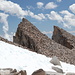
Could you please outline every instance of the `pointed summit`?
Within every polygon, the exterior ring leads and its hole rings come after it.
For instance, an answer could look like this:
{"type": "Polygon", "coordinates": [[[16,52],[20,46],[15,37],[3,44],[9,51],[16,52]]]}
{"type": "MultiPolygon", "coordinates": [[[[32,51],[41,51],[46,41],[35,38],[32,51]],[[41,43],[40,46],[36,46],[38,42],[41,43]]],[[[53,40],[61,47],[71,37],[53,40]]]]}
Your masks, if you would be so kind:
{"type": "Polygon", "coordinates": [[[23,17],[22,22],[28,22],[28,20],[24,18],[23,17]]]}
{"type": "Polygon", "coordinates": [[[62,45],[68,47],[66,48],[73,49],[75,46],[75,36],[60,28],[56,26],[54,26],[54,30],[52,38],[53,40],[62,45]]]}
{"type": "Polygon", "coordinates": [[[22,22],[28,21],[24,18],[23,17],[22,22]]]}

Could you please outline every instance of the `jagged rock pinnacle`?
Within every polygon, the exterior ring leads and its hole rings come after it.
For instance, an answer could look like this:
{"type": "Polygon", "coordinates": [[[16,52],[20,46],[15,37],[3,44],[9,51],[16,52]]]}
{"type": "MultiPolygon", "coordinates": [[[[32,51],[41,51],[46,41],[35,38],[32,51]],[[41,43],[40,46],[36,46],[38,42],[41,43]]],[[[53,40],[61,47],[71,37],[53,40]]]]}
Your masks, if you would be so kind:
{"type": "Polygon", "coordinates": [[[24,18],[23,17],[22,22],[24,22],[28,21],[28,20],[24,18]]]}

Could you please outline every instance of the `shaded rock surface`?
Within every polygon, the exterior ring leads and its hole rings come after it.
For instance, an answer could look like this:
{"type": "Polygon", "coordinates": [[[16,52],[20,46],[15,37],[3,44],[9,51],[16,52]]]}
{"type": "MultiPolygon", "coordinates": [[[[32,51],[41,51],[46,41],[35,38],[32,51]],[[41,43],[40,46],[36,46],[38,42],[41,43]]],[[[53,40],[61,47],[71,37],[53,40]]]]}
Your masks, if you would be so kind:
{"type": "Polygon", "coordinates": [[[53,66],[52,69],[59,73],[64,73],[62,69],[58,67],[53,66]]]}
{"type": "Polygon", "coordinates": [[[67,48],[71,49],[75,48],[75,36],[60,28],[56,26],[54,26],[54,30],[52,38],[53,40],[62,45],[67,47],[67,48]]]}
{"type": "Polygon", "coordinates": [[[20,25],[19,23],[15,36],[13,38],[13,42],[16,43],[17,43],[23,46],[24,47],[26,47],[33,50],[34,51],[38,53],[40,53],[50,57],[55,56],[56,56],[62,61],[69,62],[67,63],[75,64],[75,54],[73,54],[73,52],[69,49],[68,48],[61,45],[57,43],[49,38],[44,34],[39,31],[35,26],[26,19],[23,18],[21,23],[20,21],[20,25]]]}
{"type": "MultiPolygon", "coordinates": [[[[7,41],[9,40],[5,39],[4,38],[0,36],[0,41],[3,41],[10,44],[20,47],[25,49],[29,49],[30,51],[30,49],[25,46],[23,46],[17,43],[11,42],[13,41],[7,41]]],[[[31,50],[31,51],[32,51],[33,50],[31,50]]]]}
{"type": "Polygon", "coordinates": [[[45,71],[42,69],[40,69],[32,73],[32,75],[46,75],[45,71]]]}

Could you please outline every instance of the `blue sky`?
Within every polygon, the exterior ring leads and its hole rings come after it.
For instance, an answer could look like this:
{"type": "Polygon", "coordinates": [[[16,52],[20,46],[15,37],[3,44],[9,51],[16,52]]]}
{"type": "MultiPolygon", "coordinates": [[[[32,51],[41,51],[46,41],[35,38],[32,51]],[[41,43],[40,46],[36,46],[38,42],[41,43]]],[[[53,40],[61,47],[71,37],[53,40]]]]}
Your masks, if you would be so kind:
{"type": "Polygon", "coordinates": [[[0,36],[2,36],[7,39],[12,40],[12,37],[16,31],[19,23],[20,23],[23,17],[25,17],[27,19],[36,26],[39,30],[45,34],[46,34],[50,37],[51,37],[53,29],[53,27],[54,25],[59,26],[59,27],[64,29],[75,35],[75,0],[0,0],[0,36]]]}

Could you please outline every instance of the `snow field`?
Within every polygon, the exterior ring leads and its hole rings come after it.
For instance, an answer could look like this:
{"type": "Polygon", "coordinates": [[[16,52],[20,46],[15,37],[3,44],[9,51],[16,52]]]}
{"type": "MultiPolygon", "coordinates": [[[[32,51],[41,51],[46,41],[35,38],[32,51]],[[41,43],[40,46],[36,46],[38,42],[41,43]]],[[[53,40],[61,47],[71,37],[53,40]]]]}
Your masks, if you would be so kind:
{"type": "MultiPolygon", "coordinates": [[[[23,49],[19,47],[6,43],[2,41],[0,41],[0,68],[11,68],[19,70],[26,70],[27,71],[27,75],[31,75],[34,71],[40,69],[41,68],[46,71],[50,71],[54,72],[56,71],[52,70],[52,66],[55,66],[51,63],[50,62],[51,58],[45,56],[40,54],[38,54],[34,52],[32,52],[26,49],[23,49]]],[[[75,69],[75,66],[73,65],[68,64],[63,62],[61,62],[61,65],[64,72],[73,72],[74,74],[75,70],[74,72],[75,69]]]]}

